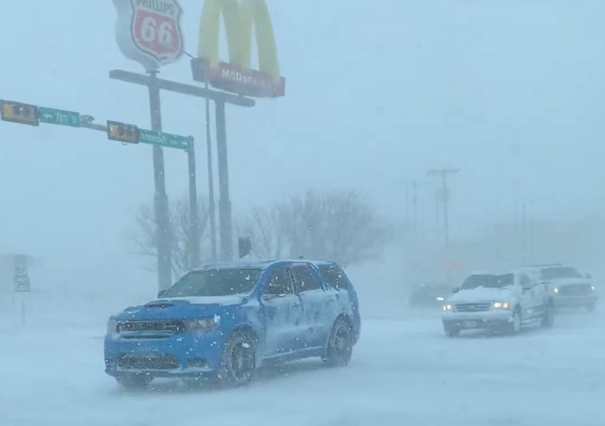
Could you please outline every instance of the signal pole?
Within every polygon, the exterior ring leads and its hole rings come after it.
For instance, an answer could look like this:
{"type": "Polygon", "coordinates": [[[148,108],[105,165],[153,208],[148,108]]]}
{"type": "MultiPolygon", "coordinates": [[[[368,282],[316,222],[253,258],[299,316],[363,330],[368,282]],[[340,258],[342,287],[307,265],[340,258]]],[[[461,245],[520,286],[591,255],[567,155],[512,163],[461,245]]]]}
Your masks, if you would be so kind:
{"type": "Polygon", "coordinates": [[[428,172],[428,176],[437,176],[441,178],[442,188],[443,193],[442,195],[444,222],[445,246],[446,249],[449,249],[449,219],[448,204],[449,200],[448,191],[447,179],[448,175],[457,173],[460,169],[443,168],[441,169],[430,169],[428,172]]]}

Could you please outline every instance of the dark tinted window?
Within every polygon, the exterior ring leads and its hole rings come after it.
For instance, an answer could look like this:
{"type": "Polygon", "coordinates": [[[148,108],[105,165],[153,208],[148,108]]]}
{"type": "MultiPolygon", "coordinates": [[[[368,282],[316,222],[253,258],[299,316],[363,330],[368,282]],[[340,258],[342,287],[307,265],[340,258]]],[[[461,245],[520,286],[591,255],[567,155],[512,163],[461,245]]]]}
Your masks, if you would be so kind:
{"type": "Polygon", "coordinates": [[[500,288],[514,284],[514,274],[510,274],[498,275],[472,275],[467,278],[462,284],[461,289],[472,289],[480,287],[495,288],[500,288]]]}
{"type": "Polygon", "coordinates": [[[321,289],[321,283],[316,275],[314,270],[310,266],[306,265],[296,265],[292,270],[295,278],[298,284],[298,288],[299,292],[321,289]]]}
{"type": "Polygon", "coordinates": [[[269,279],[266,286],[263,291],[263,294],[272,295],[285,295],[294,293],[289,273],[287,268],[281,268],[273,273],[269,279]]]}
{"type": "Polygon", "coordinates": [[[213,296],[246,295],[251,293],[262,271],[261,269],[230,269],[217,269],[191,272],[187,274],[178,281],[162,296],[163,298],[178,297],[203,296],[213,296]]]}
{"type": "Polygon", "coordinates": [[[344,272],[338,268],[332,265],[320,265],[319,269],[325,280],[333,287],[337,289],[349,289],[350,284],[344,272]]]}

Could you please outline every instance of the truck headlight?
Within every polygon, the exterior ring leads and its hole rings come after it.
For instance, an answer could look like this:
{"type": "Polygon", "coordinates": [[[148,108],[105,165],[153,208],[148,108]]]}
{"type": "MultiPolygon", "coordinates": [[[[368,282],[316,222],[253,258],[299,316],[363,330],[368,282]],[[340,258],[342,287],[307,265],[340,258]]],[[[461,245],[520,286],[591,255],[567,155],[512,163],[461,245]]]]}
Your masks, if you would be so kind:
{"type": "Polygon", "coordinates": [[[449,304],[445,304],[442,309],[444,310],[442,311],[453,311],[453,305],[449,304]]]}
{"type": "Polygon", "coordinates": [[[594,286],[591,286],[591,290],[594,291],[596,290],[594,286]]]}
{"type": "Polygon", "coordinates": [[[493,303],[492,307],[496,309],[509,309],[510,307],[509,303],[507,302],[497,302],[493,303]]]}
{"type": "Polygon", "coordinates": [[[558,288],[554,288],[553,291],[554,293],[558,293],[559,291],[559,289],[558,288]]]}
{"type": "Polygon", "coordinates": [[[117,325],[117,321],[111,318],[110,318],[107,323],[106,330],[106,334],[108,335],[112,335],[116,333],[117,325]]]}
{"type": "Polygon", "coordinates": [[[220,322],[220,316],[216,315],[214,317],[210,317],[191,320],[186,320],[185,325],[188,331],[193,331],[206,332],[211,331],[217,328],[220,322]]]}

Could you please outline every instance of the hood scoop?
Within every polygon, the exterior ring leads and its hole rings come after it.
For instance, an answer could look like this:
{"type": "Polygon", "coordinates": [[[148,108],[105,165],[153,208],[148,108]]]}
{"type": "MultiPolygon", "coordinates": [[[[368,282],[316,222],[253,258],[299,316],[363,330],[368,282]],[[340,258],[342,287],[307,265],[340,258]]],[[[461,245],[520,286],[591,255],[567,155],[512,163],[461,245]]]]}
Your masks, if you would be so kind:
{"type": "Polygon", "coordinates": [[[146,304],[145,307],[148,308],[153,308],[166,309],[170,307],[175,306],[175,304],[169,301],[165,300],[162,300],[158,301],[154,301],[146,304]]]}

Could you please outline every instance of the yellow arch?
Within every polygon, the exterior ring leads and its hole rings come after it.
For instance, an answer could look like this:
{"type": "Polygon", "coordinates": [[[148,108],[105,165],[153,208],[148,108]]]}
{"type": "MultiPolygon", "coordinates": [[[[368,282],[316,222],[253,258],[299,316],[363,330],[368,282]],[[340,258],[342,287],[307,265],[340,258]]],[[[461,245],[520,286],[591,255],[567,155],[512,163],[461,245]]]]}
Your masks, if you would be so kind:
{"type": "Polygon", "coordinates": [[[277,49],[273,28],[268,9],[265,0],[214,0],[205,0],[200,23],[198,57],[208,59],[211,67],[217,67],[220,61],[219,56],[220,20],[222,15],[224,21],[228,45],[229,57],[229,62],[239,66],[244,70],[250,69],[251,59],[252,34],[255,29],[258,50],[259,70],[268,74],[274,81],[278,81],[280,77],[277,49]]]}

